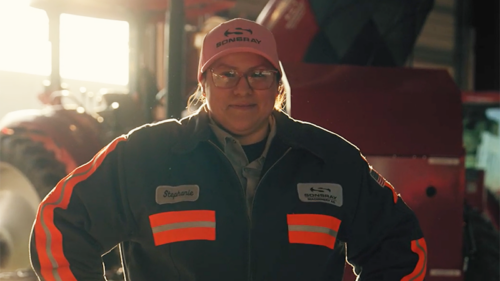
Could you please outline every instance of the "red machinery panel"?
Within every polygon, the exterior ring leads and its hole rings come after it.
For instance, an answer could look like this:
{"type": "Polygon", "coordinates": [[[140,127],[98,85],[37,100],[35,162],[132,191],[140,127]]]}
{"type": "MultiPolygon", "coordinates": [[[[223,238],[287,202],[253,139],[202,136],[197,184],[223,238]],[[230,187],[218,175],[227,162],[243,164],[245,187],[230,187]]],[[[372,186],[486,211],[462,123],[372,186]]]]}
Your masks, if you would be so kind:
{"type": "MultiPolygon", "coordinates": [[[[427,281],[458,281],[463,280],[462,269],[463,265],[462,240],[463,222],[462,218],[464,194],[464,176],[463,159],[457,158],[417,158],[377,157],[366,157],[371,165],[387,179],[392,184],[408,205],[416,214],[418,218],[427,242],[428,250],[427,281]]],[[[344,281],[355,280],[350,266],[346,266],[344,281]]]]}
{"type": "Polygon", "coordinates": [[[283,63],[291,89],[291,115],[295,118],[311,122],[341,135],[359,147],[367,155],[378,155],[421,156],[425,155],[455,157],[463,156],[462,137],[462,108],[460,92],[446,71],[402,68],[382,68],[341,65],[316,65],[301,63],[283,63]]]}
{"type": "MultiPolygon", "coordinates": [[[[462,250],[463,214],[465,175],[463,159],[464,152],[462,146],[462,113],[461,94],[446,71],[398,68],[382,68],[339,65],[310,65],[302,63],[285,63],[284,66],[291,89],[291,114],[294,118],[312,122],[339,134],[359,147],[374,167],[392,183],[418,217],[428,245],[428,255],[427,280],[463,280],[463,257],[462,250]]],[[[345,273],[345,281],[354,280],[352,271],[348,268],[345,273]]]]}
{"type": "Polygon", "coordinates": [[[481,104],[493,106],[500,106],[500,92],[489,91],[483,92],[472,92],[464,91],[466,92],[462,92],[462,99],[465,104],[481,104]]]}
{"type": "Polygon", "coordinates": [[[427,276],[426,280],[462,280],[464,276],[461,275],[463,264],[462,244],[464,188],[465,176],[463,159],[457,158],[400,158],[378,157],[366,157],[376,170],[382,174],[392,183],[412,210],[416,213],[425,236],[429,253],[428,257],[427,276]]]}
{"type": "Polygon", "coordinates": [[[302,61],[308,49],[311,42],[318,31],[316,20],[308,0],[301,0],[281,1],[273,0],[268,3],[259,16],[257,21],[272,31],[276,39],[278,51],[280,55],[280,60],[284,62],[295,61],[302,61]]]}

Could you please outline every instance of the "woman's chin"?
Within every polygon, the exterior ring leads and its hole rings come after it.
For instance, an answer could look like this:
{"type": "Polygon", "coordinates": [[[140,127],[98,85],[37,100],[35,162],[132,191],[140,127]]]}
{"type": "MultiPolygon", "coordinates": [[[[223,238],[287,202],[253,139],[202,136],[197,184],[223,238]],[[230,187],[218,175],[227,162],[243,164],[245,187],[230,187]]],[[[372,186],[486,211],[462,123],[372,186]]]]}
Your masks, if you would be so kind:
{"type": "Polygon", "coordinates": [[[253,130],[252,131],[252,126],[248,124],[230,124],[226,127],[225,128],[226,130],[233,135],[238,136],[242,136],[250,134],[253,130]]]}

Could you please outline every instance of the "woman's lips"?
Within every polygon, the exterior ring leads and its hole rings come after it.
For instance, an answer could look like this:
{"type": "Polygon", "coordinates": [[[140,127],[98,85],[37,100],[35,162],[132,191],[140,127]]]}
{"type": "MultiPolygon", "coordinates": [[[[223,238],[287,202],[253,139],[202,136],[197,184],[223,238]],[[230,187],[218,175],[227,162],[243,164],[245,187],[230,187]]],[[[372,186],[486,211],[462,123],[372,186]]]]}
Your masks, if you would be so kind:
{"type": "Polygon", "coordinates": [[[242,110],[248,110],[252,109],[256,107],[256,104],[232,104],[234,105],[230,105],[230,109],[231,108],[242,110]]]}

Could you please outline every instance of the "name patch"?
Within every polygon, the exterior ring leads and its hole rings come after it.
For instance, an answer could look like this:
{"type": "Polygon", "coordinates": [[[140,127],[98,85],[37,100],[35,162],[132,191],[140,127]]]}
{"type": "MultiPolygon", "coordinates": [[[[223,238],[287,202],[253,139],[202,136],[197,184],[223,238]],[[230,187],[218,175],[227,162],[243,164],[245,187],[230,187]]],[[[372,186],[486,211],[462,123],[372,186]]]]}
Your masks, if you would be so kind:
{"type": "Polygon", "coordinates": [[[169,186],[158,186],[156,190],[156,203],[161,205],[164,204],[169,204],[182,202],[189,201],[194,201],[198,200],[199,196],[199,185],[191,185],[169,186]]]}
{"type": "Polygon", "coordinates": [[[341,207],[343,203],[342,190],[342,186],[338,184],[332,183],[298,183],[297,187],[299,199],[304,202],[316,202],[325,203],[341,207]]]}

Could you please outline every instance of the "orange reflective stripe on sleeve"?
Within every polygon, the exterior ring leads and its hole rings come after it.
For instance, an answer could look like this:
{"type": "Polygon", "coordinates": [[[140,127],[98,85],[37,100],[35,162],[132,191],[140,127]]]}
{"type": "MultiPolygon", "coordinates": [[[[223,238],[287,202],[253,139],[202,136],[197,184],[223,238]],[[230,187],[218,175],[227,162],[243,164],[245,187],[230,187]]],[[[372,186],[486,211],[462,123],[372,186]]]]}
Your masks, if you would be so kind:
{"type": "Polygon", "coordinates": [[[425,277],[426,273],[427,265],[427,247],[426,242],[424,238],[419,238],[421,239],[411,241],[411,247],[412,251],[418,254],[418,261],[412,273],[404,277],[401,281],[423,281],[425,277]]]}
{"type": "Polygon", "coordinates": [[[289,240],[290,243],[307,244],[325,246],[333,250],[335,243],[337,234],[341,221],[335,217],[317,214],[288,214],[287,217],[289,240]]]}
{"type": "Polygon", "coordinates": [[[392,192],[393,196],[393,200],[395,204],[396,204],[398,200],[398,196],[397,192],[396,192],[394,187],[390,182],[386,181],[385,182],[385,187],[389,188],[392,192]]]}
{"type": "Polygon", "coordinates": [[[114,150],[119,142],[127,140],[125,135],[116,139],[96,154],[91,161],[79,167],[69,174],[58,183],[54,189],[43,201],[40,205],[37,212],[37,218],[34,225],[35,233],[35,243],[40,265],[40,274],[43,279],[49,281],[71,281],[76,279],[70,269],[69,263],[64,254],[62,242],[63,240],[62,235],[55,225],[54,220],[54,210],[57,208],[66,209],[69,203],[75,185],[81,182],[91,176],[104,160],[107,155],[114,150]]]}
{"type": "Polygon", "coordinates": [[[209,210],[192,210],[188,211],[176,211],[154,214],[149,217],[155,244],[157,246],[169,243],[191,240],[215,240],[216,228],[215,211],[209,210]]]}

